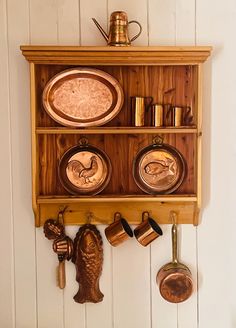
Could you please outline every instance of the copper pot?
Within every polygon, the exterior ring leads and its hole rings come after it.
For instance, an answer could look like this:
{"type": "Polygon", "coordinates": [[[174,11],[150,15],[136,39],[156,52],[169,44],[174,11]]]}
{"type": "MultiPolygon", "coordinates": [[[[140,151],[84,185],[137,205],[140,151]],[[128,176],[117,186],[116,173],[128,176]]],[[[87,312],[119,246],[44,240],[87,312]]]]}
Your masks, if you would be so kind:
{"type": "Polygon", "coordinates": [[[178,261],[177,250],[177,225],[173,223],[172,230],[172,246],[173,258],[171,262],[163,266],[159,271],[157,275],[157,283],[158,283],[161,296],[166,300],[172,303],[179,303],[184,301],[188,299],[191,295],[193,291],[193,281],[191,273],[187,266],[183,264],[178,261]]]}

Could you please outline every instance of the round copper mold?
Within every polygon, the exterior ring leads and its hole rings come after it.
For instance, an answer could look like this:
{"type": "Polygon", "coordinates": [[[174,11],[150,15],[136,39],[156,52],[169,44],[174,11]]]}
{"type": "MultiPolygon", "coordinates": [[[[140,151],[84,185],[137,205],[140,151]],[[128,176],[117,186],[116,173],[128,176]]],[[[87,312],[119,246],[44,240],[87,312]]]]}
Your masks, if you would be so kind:
{"type": "Polygon", "coordinates": [[[88,145],[89,146],[76,146],[71,148],[65,153],[61,159],[59,166],[59,176],[61,183],[66,190],[70,193],[76,195],[80,194],[83,195],[95,195],[99,193],[106,187],[110,180],[112,167],[109,157],[103,151],[92,146],[88,145]]]}
{"type": "Polygon", "coordinates": [[[90,68],[75,68],[66,70],[54,76],[46,85],[43,92],[43,105],[47,113],[57,122],[65,126],[76,127],[100,126],[112,120],[120,111],[122,107],[124,98],[123,91],[118,81],[111,75],[101,70],[90,68]]]}
{"type": "Polygon", "coordinates": [[[185,177],[186,173],[186,166],[185,161],[183,157],[179,151],[175,148],[169,145],[165,144],[154,144],[149,146],[142,149],[137,155],[133,163],[133,176],[136,183],[140,189],[147,193],[152,194],[169,194],[175,191],[182,183],[185,177]]]}

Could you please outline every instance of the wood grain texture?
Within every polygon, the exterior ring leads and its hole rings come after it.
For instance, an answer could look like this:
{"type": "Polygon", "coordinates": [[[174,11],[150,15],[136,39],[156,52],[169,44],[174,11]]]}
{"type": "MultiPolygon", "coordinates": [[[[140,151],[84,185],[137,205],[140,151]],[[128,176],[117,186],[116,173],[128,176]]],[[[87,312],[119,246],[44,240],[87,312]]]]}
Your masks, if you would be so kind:
{"type": "Polygon", "coordinates": [[[102,198],[100,202],[81,202],[76,198],[74,203],[71,203],[65,198],[61,200],[57,199],[55,203],[50,203],[45,200],[45,203],[40,203],[40,225],[43,225],[45,221],[48,217],[56,217],[58,212],[62,206],[68,205],[68,211],[65,215],[65,224],[73,225],[78,224],[82,224],[85,222],[87,213],[93,211],[95,218],[93,223],[98,224],[108,224],[113,222],[114,213],[118,211],[124,213],[130,223],[134,224],[138,224],[143,211],[148,211],[154,216],[158,217],[161,224],[167,224],[171,222],[170,217],[170,211],[173,210],[178,213],[179,217],[178,222],[184,224],[191,224],[193,223],[196,206],[196,201],[186,201],[180,200],[175,202],[161,201],[156,200],[143,202],[143,198],[137,201],[128,201],[112,202],[104,201],[102,198]]]}
{"type": "MultiPolygon", "coordinates": [[[[195,102],[198,85],[194,84],[197,72],[195,66],[186,65],[184,66],[129,66],[113,67],[99,66],[97,68],[110,74],[116,78],[121,85],[125,95],[124,104],[119,114],[110,122],[105,125],[110,127],[131,126],[132,120],[132,114],[131,110],[130,97],[139,95],[140,96],[153,96],[153,103],[159,103],[176,105],[181,106],[192,106],[193,116],[197,116],[197,108],[195,102]]],[[[49,65],[36,65],[35,71],[36,77],[36,85],[37,123],[37,127],[48,127],[61,126],[50,118],[43,107],[42,100],[42,93],[45,86],[50,79],[56,74],[69,68],[71,66],[49,65]]],[[[146,125],[150,120],[150,112],[146,119],[146,125]]]]}
{"type": "MultiPolygon", "coordinates": [[[[119,135],[119,137],[115,135],[90,135],[88,139],[90,144],[104,151],[112,161],[112,176],[108,185],[101,193],[101,195],[130,195],[145,195],[136,184],[132,176],[132,169],[133,163],[138,151],[151,144],[153,135],[148,135],[148,137],[141,135],[119,135]],[[129,178],[127,180],[127,173],[129,178]],[[115,143],[116,147],[113,146],[115,143]]],[[[63,187],[60,182],[58,169],[60,160],[65,152],[73,146],[78,145],[80,137],[79,135],[49,135],[39,136],[40,170],[39,179],[39,195],[45,196],[48,195],[70,195],[63,187]]],[[[193,194],[197,191],[194,188],[195,182],[194,175],[196,171],[194,167],[194,160],[195,156],[194,147],[194,138],[190,135],[184,135],[180,134],[176,135],[169,134],[164,137],[164,143],[169,144],[177,148],[182,154],[188,165],[186,178],[182,184],[173,194],[193,194]]]]}
{"type": "Polygon", "coordinates": [[[177,64],[175,65],[196,64],[204,62],[209,56],[212,48],[208,46],[202,47],[153,47],[133,47],[135,46],[127,47],[81,47],[69,46],[65,47],[51,46],[21,46],[22,53],[28,61],[32,61],[36,63],[56,64],[89,65],[143,65],[170,65],[177,64]]]}

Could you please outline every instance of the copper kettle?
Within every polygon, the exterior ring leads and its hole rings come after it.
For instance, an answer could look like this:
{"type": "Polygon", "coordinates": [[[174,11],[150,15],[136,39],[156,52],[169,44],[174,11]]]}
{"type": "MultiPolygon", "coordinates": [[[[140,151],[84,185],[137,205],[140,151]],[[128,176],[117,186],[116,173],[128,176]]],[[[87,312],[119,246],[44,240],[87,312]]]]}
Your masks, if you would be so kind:
{"type": "Polygon", "coordinates": [[[129,21],[126,13],[122,11],[116,11],[111,14],[110,19],[110,24],[109,33],[107,34],[100,25],[95,18],[91,18],[107,42],[109,46],[128,46],[132,43],[131,42],[138,38],[142,31],[142,28],[139,22],[135,21],[136,20],[129,21]],[[129,39],[128,30],[128,25],[132,23],[137,23],[140,29],[139,31],[133,38],[129,39]]]}

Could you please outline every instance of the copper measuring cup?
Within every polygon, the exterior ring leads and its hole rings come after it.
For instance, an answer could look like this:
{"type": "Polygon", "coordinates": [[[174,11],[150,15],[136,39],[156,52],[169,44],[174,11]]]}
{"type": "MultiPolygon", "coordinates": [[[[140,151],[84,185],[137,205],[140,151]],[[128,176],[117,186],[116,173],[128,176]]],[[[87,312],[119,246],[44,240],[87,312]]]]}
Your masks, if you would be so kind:
{"type": "Polygon", "coordinates": [[[179,262],[177,252],[177,226],[175,222],[172,227],[172,257],[173,255],[172,262],[165,265],[161,268],[157,274],[156,280],[159,287],[160,293],[163,298],[169,302],[174,303],[179,303],[184,301],[188,299],[191,295],[193,291],[193,281],[192,277],[191,272],[187,266],[179,262]]]}
{"type": "Polygon", "coordinates": [[[121,213],[117,212],[116,212],[114,216],[114,222],[108,226],[105,230],[105,234],[107,239],[112,246],[117,246],[124,242],[126,240],[133,236],[133,232],[128,223],[121,215],[121,213]]]}
{"type": "Polygon", "coordinates": [[[143,246],[147,246],[148,245],[154,240],[163,234],[162,230],[156,222],[155,220],[150,217],[148,212],[143,212],[142,215],[142,223],[134,229],[134,234],[139,243],[143,246]]]}

